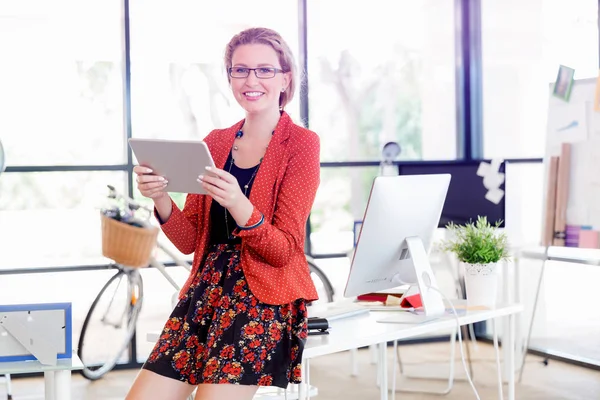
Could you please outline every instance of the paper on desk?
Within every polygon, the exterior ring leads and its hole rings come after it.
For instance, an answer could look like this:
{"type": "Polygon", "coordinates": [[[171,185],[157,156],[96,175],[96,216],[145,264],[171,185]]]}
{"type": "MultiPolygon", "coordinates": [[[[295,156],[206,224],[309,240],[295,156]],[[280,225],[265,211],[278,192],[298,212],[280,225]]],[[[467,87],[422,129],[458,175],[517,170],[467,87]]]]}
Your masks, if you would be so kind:
{"type": "MultiPolygon", "coordinates": [[[[490,307],[482,306],[469,306],[466,302],[463,304],[455,304],[454,307],[457,312],[457,314],[461,315],[465,314],[467,310],[488,310],[489,308],[490,307]]],[[[451,308],[446,308],[446,312],[450,314],[454,314],[451,308]]]]}
{"type": "MultiPolygon", "coordinates": [[[[384,316],[380,316],[376,321],[382,323],[407,324],[418,324],[433,321],[445,316],[454,316],[454,311],[450,308],[446,308],[444,316],[429,316],[425,315],[424,311],[420,309],[413,312],[395,313],[384,316]]],[[[466,314],[467,310],[487,309],[488,308],[468,307],[455,306],[456,316],[462,316],[466,314]]]]}
{"type": "Polygon", "coordinates": [[[376,319],[377,322],[381,323],[404,324],[418,324],[427,322],[439,319],[439,316],[426,316],[421,314],[411,313],[396,313],[392,315],[376,319]]]}

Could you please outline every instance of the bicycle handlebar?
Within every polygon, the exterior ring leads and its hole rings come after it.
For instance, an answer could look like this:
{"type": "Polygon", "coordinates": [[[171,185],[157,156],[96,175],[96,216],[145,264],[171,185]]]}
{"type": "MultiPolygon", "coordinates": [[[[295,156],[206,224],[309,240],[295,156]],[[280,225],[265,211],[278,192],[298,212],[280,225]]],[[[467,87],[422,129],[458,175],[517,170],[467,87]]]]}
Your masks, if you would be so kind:
{"type": "Polygon", "coordinates": [[[143,209],[150,213],[154,212],[153,210],[144,205],[141,204],[132,198],[121,194],[116,190],[114,186],[110,185],[106,185],[110,191],[108,196],[109,198],[120,199],[124,201],[129,209],[134,211],[139,209],[143,209]]]}

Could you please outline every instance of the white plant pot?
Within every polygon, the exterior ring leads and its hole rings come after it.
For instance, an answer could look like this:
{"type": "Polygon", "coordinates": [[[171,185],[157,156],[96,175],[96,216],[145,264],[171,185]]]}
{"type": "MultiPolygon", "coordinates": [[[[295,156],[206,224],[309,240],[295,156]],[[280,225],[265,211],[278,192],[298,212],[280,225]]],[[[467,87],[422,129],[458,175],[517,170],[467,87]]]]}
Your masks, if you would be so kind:
{"type": "Polygon", "coordinates": [[[465,282],[467,303],[469,307],[476,306],[482,306],[494,309],[496,305],[498,282],[497,263],[481,264],[477,264],[463,263],[465,272],[465,282]]]}

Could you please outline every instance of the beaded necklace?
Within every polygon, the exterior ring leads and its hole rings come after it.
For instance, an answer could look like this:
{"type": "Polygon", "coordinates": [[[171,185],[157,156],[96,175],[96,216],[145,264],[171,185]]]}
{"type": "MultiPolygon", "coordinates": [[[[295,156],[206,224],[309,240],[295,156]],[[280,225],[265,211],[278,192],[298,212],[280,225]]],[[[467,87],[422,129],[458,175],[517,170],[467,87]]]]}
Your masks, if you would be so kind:
{"type": "MultiPolygon", "coordinates": [[[[260,158],[260,159],[258,164],[254,167],[254,170],[250,178],[247,183],[243,187],[243,192],[246,197],[248,197],[248,189],[250,185],[255,178],[259,168],[263,160],[264,156],[260,158]]],[[[228,169],[229,174],[235,161],[234,152],[240,149],[234,142],[231,153],[231,157],[228,169]]],[[[227,213],[228,215],[228,211],[225,207],[224,211],[225,215],[225,221],[227,237],[230,239],[234,239],[229,229],[228,220],[227,213]]],[[[240,129],[235,135],[235,140],[241,139],[245,133],[240,129]]],[[[265,148],[265,153],[268,146],[268,144],[265,148]]],[[[274,135],[274,130],[271,134],[274,135]]]]}

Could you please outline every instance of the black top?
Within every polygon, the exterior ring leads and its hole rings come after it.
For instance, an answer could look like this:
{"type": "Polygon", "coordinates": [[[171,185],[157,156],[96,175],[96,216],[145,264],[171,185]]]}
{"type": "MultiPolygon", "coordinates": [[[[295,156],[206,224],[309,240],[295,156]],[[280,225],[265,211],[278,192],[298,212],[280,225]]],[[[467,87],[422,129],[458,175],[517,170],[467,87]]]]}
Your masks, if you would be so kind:
{"type": "MultiPolygon", "coordinates": [[[[211,230],[210,235],[210,244],[235,243],[240,243],[241,239],[236,237],[234,238],[229,238],[232,232],[237,226],[235,221],[229,212],[216,201],[213,200],[210,211],[211,230]],[[225,214],[227,211],[227,223],[226,225],[225,214]],[[227,225],[229,229],[227,233],[227,225]]],[[[260,164],[250,168],[245,169],[237,167],[234,163],[231,165],[232,156],[231,151],[223,169],[229,172],[237,179],[243,194],[244,192],[244,186],[248,183],[248,188],[245,196],[249,197],[255,178],[254,174],[258,169],[260,164]]]]}

